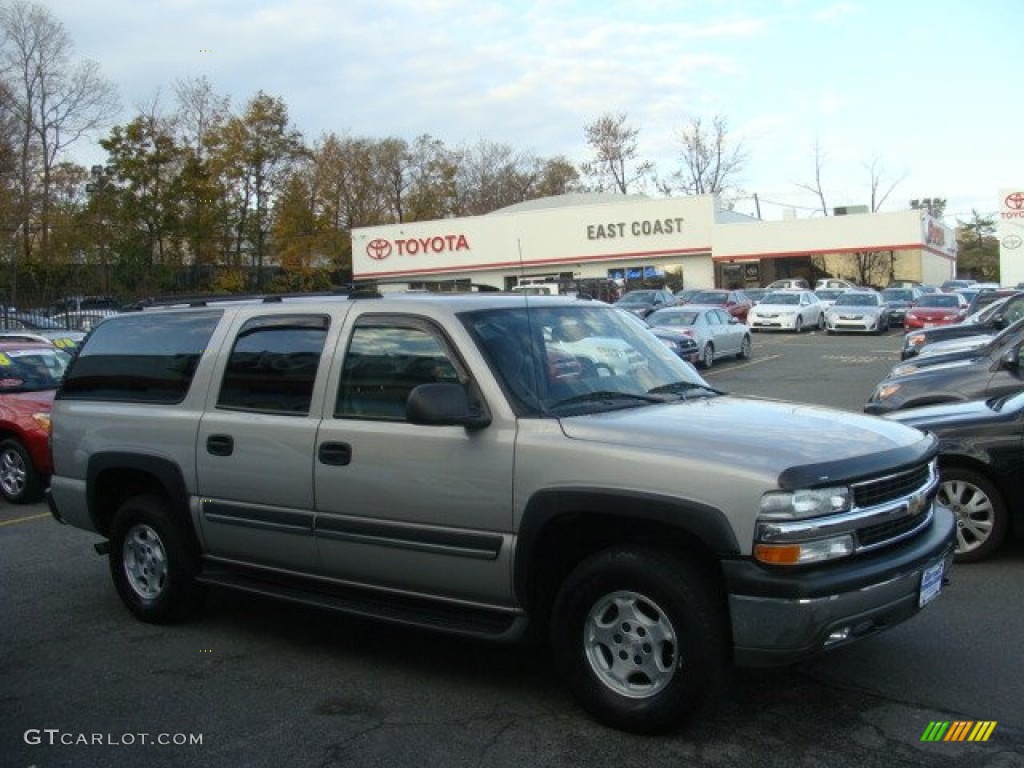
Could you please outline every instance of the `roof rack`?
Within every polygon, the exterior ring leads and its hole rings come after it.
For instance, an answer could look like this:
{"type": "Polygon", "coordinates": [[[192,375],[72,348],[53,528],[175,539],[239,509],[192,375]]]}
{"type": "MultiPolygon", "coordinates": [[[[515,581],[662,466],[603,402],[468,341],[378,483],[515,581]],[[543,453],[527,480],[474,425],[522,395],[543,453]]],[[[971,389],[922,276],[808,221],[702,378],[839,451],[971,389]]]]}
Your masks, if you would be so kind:
{"type": "Polygon", "coordinates": [[[189,307],[205,307],[223,304],[252,303],[282,303],[286,301],[297,301],[329,298],[347,299],[350,292],[349,285],[327,291],[295,293],[269,294],[202,294],[161,296],[147,298],[123,307],[121,311],[139,311],[152,308],[189,307]]]}
{"type": "Polygon", "coordinates": [[[450,279],[396,278],[368,279],[355,281],[349,285],[349,298],[381,298],[384,294],[400,293],[427,293],[434,294],[457,293],[487,293],[500,292],[500,289],[492,285],[476,283],[465,283],[450,279]]]}

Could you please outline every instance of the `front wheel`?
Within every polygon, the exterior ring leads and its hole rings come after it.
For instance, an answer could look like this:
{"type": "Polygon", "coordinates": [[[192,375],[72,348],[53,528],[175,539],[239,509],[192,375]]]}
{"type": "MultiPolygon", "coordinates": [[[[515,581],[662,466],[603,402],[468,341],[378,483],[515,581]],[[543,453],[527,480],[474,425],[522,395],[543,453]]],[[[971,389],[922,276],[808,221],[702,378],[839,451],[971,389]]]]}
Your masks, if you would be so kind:
{"type": "Polygon", "coordinates": [[[198,551],[181,517],[174,516],[165,500],[156,496],[138,496],[127,499],[116,512],[110,533],[109,565],[115,586],[123,602],[137,618],[150,623],[167,623],[187,618],[200,608],[207,592],[206,587],[196,582],[200,561],[198,551]]]}
{"type": "Polygon", "coordinates": [[[582,706],[599,720],[615,728],[642,733],[658,732],[677,727],[720,689],[725,674],[728,643],[723,599],[713,579],[697,566],[654,548],[614,548],[592,555],[573,570],[559,590],[552,617],[552,644],[558,666],[582,706]]]}
{"type": "Polygon", "coordinates": [[[940,470],[941,481],[937,501],[952,510],[956,519],[956,534],[955,561],[960,562],[973,562],[983,559],[995,551],[1002,543],[1006,536],[1008,524],[1007,509],[1003,496],[988,478],[973,470],[957,467],[951,467],[940,470]]]}
{"type": "Polygon", "coordinates": [[[797,315],[794,326],[795,333],[800,334],[803,330],[803,319],[801,315],[797,315]]]}

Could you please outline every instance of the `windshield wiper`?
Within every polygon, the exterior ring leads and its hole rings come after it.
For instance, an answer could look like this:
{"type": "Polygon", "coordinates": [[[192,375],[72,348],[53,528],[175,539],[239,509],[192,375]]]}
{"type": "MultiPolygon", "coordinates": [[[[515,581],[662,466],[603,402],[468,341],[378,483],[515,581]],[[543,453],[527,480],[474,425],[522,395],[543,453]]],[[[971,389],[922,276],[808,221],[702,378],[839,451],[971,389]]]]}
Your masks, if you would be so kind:
{"type": "Polygon", "coordinates": [[[716,395],[723,395],[727,393],[704,384],[684,380],[662,385],[649,390],[649,394],[654,395],[665,393],[684,395],[695,390],[702,390],[705,392],[716,395]]]}
{"type": "Polygon", "coordinates": [[[600,390],[579,394],[559,401],[548,407],[559,408],[565,406],[587,403],[615,401],[623,400],[640,403],[655,403],[662,404],[667,402],[665,398],[649,394],[640,394],[627,392],[606,390],[600,390]]]}

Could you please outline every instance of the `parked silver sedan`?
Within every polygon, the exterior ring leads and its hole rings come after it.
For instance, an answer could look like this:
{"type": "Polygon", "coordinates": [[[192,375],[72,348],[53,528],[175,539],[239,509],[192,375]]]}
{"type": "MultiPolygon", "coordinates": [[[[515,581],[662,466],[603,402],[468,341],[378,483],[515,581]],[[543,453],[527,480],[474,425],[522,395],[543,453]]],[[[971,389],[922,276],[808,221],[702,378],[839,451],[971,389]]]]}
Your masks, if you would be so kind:
{"type": "Polygon", "coordinates": [[[697,345],[699,361],[703,367],[709,368],[720,358],[733,356],[744,360],[751,355],[751,337],[749,327],[732,316],[728,311],[718,307],[684,305],[655,311],[645,319],[652,328],[668,328],[682,332],[694,339],[697,345]]]}
{"type": "Polygon", "coordinates": [[[846,331],[874,333],[878,334],[889,330],[890,326],[889,310],[884,297],[875,290],[847,290],[842,293],[825,313],[825,325],[827,334],[846,331]]]}

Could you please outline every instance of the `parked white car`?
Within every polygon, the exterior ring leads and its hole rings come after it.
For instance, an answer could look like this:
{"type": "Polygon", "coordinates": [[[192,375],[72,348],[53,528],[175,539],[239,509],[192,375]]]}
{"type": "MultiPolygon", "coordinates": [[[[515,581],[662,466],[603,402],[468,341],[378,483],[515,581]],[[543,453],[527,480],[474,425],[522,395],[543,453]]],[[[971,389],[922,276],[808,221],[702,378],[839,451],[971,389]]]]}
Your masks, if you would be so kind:
{"type": "Polygon", "coordinates": [[[808,290],[780,290],[768,294],[749,311],[747,323],[752,331],[763,330],[790,330],[799,333],[808,328],[824,329],[824,307],[816,294],[808,290]]]}

